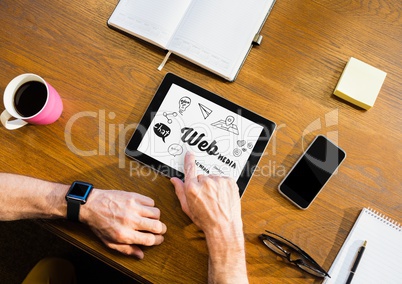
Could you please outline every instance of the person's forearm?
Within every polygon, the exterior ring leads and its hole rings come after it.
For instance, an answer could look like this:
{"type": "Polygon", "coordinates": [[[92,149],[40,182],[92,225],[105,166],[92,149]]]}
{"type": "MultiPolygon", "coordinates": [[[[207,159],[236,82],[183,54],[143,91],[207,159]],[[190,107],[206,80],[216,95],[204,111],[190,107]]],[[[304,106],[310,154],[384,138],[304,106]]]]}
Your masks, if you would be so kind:
{"type": "Polygon", "coordinates": [[[65,185],[41,180],[25,176],[5,173],[0,173],[0,221],[34,218],[58,218],[65,217],[67,208],[65,200],[65,195],[69,187],[65,185]]]}
{"type": "MultiPolygon", "coordinates": [[[[144,245],[149,246],[161,244],[164,240],[163,235],[167,229],[165,224],[160,221],[160,210],[154,206],[154,200],[140,194],[116,190],[93,189],[85,205],[80,206],[79,221],[88,225],[99,238],[109,247],[128,255],[132,255],[142,259],[145,253],[136,245],[144,245]]],[[[65,197],[70,186],[12,174],[0,173],[0,221],[8,221],[22,219],[44,218],[48,219],[59,218],[67,218],[67,203],[65,197]]]]}
{"type": "Polygon", "coordinates": [[[207,235],[207,241],[209,253],[209,266],[208,283],[237,283],[239,284],[248,283],[245,255],[244,238],[242,230],[231,231],[229,232],[213,232],[207,235]]]}

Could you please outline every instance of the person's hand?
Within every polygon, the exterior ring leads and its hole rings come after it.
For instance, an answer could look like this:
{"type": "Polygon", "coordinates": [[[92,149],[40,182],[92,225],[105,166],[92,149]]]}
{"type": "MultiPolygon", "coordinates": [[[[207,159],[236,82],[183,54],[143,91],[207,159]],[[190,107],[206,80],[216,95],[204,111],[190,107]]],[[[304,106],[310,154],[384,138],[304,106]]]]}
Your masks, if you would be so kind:
{"type": "Polygon", "coordinates": [[[176,193],[181,204],[183,210],[198,227],[207,235],[214,233],[242,234],[241,206],[238,187],[233,178],[210,175],[196,175],[195,160],[193,153],[187,152],[185,158],[184,166],[185,178],[184,184],[179,178],[172,178],[171,181],[175,188],[176,193]]]}
{"type": "Polygon", "coordinates": [[[193,153],[187,152],[184,165],[185,179],[184,184],[179,178],[172,178],[171,180],[183,210],[192,220],[205,234],[209,252],[209,264],[208,279],[209,283],[248,283],[245,255],[244,240],[241,215],[241,207],[240,203],[239,190],[234,180],[227,177],[196,175],[195,160],[193,153]]]}
{"type": "Polygon", "coordinates": [[[104,190],[94,189],[90,195],[86,204],[81,207],[80,216],[80,220],[89,225],[95,234],[109,247],[128,255],[133,255],[141,259],[144,257],[144,253],[137,245],[151,246],[161,244],[164,239],[163,235],[167,229],[166,225],[159,220],[160,216],[160,210],[154,206],[154,200],[148,197],[135,193],[117,190],[104,190]]]}

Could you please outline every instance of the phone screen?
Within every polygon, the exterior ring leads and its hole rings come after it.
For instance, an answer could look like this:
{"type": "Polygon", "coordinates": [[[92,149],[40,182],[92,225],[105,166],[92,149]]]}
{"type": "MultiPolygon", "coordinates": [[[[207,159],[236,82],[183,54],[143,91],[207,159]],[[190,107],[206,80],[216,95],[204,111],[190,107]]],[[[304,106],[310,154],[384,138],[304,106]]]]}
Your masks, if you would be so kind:
{"type": "Polygon", "coordinates": [[[279,191],[294,203],[294,204],[303,209],[307,209],[312,202],[339,166],[346,156],[346,153],[325,137],[319,134],[311,144],[306,151],[289,172],[279,186],[279,191]]]}

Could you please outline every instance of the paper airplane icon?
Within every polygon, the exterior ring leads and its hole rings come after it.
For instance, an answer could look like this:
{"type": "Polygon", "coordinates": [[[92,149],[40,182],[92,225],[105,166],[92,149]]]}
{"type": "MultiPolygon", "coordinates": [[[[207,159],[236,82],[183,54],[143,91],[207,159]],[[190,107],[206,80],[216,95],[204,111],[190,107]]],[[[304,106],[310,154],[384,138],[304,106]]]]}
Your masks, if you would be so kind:
{"type": "Polygon", "coordinates": [[[205,120],[206,118],[207,120],[208,116],[212,113],[212,110],[207,107],[206,106],[199,103],[199,106],[202,114],[205,120]]]}

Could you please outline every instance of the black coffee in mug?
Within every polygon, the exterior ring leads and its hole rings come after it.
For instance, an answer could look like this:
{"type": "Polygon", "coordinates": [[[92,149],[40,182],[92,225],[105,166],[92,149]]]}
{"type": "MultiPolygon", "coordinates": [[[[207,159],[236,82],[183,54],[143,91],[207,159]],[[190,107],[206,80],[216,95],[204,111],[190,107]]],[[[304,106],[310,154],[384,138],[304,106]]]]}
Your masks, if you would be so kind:
{"type": "Polygon", "coordinates": [[[47,98],[47,89],[45,84],[41,82],[37,81],[29,81],[20,86],[17,90],[14,97],[14,105],[17,113],[23,117],[29,117],[34,115],[38,113],[44,106],[46,102],[47,98]]]}

